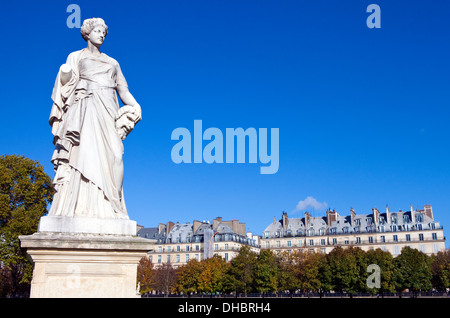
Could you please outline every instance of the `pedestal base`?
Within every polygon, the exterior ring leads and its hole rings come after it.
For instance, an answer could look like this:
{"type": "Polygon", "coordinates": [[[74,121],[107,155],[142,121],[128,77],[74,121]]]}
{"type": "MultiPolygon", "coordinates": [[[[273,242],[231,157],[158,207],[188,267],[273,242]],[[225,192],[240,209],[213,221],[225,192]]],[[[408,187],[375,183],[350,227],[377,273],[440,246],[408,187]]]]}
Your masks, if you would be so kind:
{"type": "Polygon", "coordinates": [[[136,290],[137,266],[141,258],[145,256],[152,249],[156,241],[129,236],[98,234],[68,233],[53,233],[39,232],[32,235],[19,237],[22,247],[27,249],[28,254],[34,263],[34,269],[30,297],[39,297],[54,298],[58,297],[69,298],[81,297],[88,298],[121,298],[140,297],[136,290]]]}
{"type": "Polygon", "coordinates": [[[136,221],[125,219],[102,219],[90,217],[78,217],[56,216],[43,216],[40,220],[38,228],[38,232],[76,233],[103,234],[128,235],[136,236],[136,221]]]}

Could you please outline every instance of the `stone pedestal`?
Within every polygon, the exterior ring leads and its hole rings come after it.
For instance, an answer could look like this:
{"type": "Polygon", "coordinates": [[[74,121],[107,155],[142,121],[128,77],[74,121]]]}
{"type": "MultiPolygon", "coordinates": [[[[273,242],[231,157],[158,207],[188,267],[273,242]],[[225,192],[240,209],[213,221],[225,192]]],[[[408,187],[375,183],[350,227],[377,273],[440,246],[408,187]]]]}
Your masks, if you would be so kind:
{"type": "Polygon", "coordinates": [[[34,298],[54,297],[73,298],[77,297],[90,298],[102,297],[107,298],[121,298],[140,297],[136,290],[137,266],[141,258],[147,255],[147,252],[153,249],[155,241],[131,236],[130,232],[136,234],[135,222],[127,220],[113,220],[90,219],[59,217],[47,217],[42,217],[38,232],[32,235],[19,237],[22,247],[26,249],[34,264],[34,269],[30,296],[34,298]],[[134,222],[134,230],[130,227],[134,222]]]}

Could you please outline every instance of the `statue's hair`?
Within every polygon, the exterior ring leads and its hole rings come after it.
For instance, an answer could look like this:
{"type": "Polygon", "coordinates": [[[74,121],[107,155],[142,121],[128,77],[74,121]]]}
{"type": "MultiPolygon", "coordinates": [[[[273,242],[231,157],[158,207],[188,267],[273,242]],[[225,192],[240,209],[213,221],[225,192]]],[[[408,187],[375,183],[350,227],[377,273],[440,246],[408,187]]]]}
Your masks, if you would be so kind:
{"type": "Polygon", "coordinates": [[[82,36],[85,41],[87,41],[90,33],[95,27],[100,26],[104,27],[105,31],[105,36],[107,35],[108,31],[108,26],[107,26],[102,18],[92,18],[88,19],[85,19],[82,26],[80,31],[82,36]]]}

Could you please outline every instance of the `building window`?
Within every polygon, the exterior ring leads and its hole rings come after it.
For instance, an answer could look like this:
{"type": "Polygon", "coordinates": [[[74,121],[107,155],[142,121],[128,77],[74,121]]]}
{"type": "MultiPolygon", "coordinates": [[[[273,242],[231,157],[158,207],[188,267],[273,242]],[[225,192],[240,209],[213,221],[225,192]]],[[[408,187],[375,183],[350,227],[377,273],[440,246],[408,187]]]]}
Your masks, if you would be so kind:
{"type": "Polygon", "coordinates": [[[303,246],[303,241],[302,240],[298,240],[298,246],[303,246]]]}
{"type": "Polygon", "coordinates": [[[397,216],[396,215],[392,215],[391,218],[391,223],[393,224],[397,224],[397,216]]]}
{"type": "Polygon", "coordinates": [[[225,250],[228,250],[229,249],[228,244],[229,243],[225,243],[225,250]]]}
{"type": "Polygon", "coordinates": [[[167,252],[171,252],[171,246],[168,246],[167,248],[167,252]]]}
{"type": "Polygon", "coordinates": [[[439,251],[438,244],[434,243],[433,246],[433,251],[434,253],[438,253],[439,251]]]}
{"type": "Polygon", "coordinates": [[[344,244],[348,245],[349,244],[349,240],[347,239],[345,239],[344,242],[344,244]]]}
{"type": "Polygon", "coordinates": [[[266,248],[270,248],[270,242],[268,241],[266,241],[266,248]]]}
{"type": "Polygon", "coordinates": [[[432,238],[433,240],[437,240],[437,234],[436,233],[432,233],[432,238]]]}
{"type": "Polygon", "coordinates": [[[276,247],[280,247],[280,241],[276,241],[276,247]]]}
{"type": "Polygon", "coordinates": [[[335,245],[337,244],[337,239],[335,238],[332,239],[332,244],[335,245]]]}
{"type": "Polygon", "coordinates": [[[419,234],[419,240],[422,241],[424,240],[424,238],[423,234],[419,234]]]}
{"type": "Polygon", "coordinates": [[[162,252],[162,248],[160,245],[158,248],[158,252],[161,253],[162,252]]]}
{"type": "Polygon", "coordinates": [[[392,231],[396,232],[397,230],[397,225],[392,225],[392,231]]]}
{"type": "Polygon", "coordinates": [[[336,234],[336,228],[331,228],[330,230],[330,234],[336,234]]]}
{"type": "Polygon", "coordinates": [[[198,262],[199,260],[199,254],[195,254],[195,258],[198,262]]]}
{"type": "Polygon", "coordinates": [[[393,235],[393,240],[394,242],[398,242],[398,236],[397,235],[393,235]]]}
{"type": "Polygon", "coordinates": [[[196,251],[199,251],[199,245],[196,245],[195,248],[196,251]]]}
{"type": "Polygon", "coordinates": [[[325,233],[325,229],[324,228],[320,228],[319,231],[319,235],[324,235],[325,233]]]}
{"type": "Polygon", "coordinates": [[[384,243],[385,241],[385,236],[383,235],[381,236],[380,237],[380,242],[384,243]]]}
{"type": "Polygon", "coordinates": [[[423,229],[422,224],[417,224],[418,231],[419,229],[421,231],[423,229]]]}
{"type": "Polygon", "coordinates": [[[158,255],[158,263],[161,263],[162,259],[161,261],[161,255],[158,255]]]}
{"type": "Polygon", "coordinates": [[[276,231],[276,237],[280,237],[281,234],[280,231],[276,231]]]}
{"type": "Polygon", "coordinates": [[[433,231],[436,227],[435,224],[436,223],[430,223],[430,226],[433,231]]]}
{"type": "Polygon", "coordinates": [[[218,250],[218,244],[214,244],[214,250],[218,250]]]}
{"type": "Polygon", "coordinates": [[[314,246],[314,240],[309,240],[309,244],[310,246],[314,246]]]}
{"type": "Polygon", "coordinates": [[[300,236],[302,235],[302,230],[298,229],[300,230],[297,230],[297,235],[300,236]]]}
{"type": "Polygon", "coordinates": [[[369,243],[373,243],[373,238],[374,237],[370,236],[368,238],[369,243]]]}
{"type": "Polygon", "coordinates": [[[176,250],[178,252],[181,250],[179,245],[178,247],[177,245],[176,250]]]}
{"type": "Polygon", "coordinates": [[[186,262],[189,262],[189,254],[186,254],[185,256],[186,262]]]}
{"type": "Polygon", "coordinates": [[[405,223],[409,223],[410,220],[408,215],[403,215],[403,222],[405,223]]]}
{"type": "Polygon", "coordinates": [[[410,234],[406,234],[406,241],[411,241],[410,234]]]}
{"type": "Polygon", "coordinates": [[[326,240],[325,239],[321,239],[321,245],[326,245],[326,240]]]}
{"type": "Polygon", "coordinates": [[[170,255],[167,255],[167,263],[170,263],[170,255]]]}
{"type": "Polygon", "coordinates": [[[291,247],[291,241],[287,241],[287,246],[290,247],[291,247]]]}
{"type": "Polygon", "coordinates": [[[396,245],[394,247],[394,254],[397,254],[395,255],[399,254],[399,247],[400,246],[396,245]]]}
{"type": "Polygon", "coordinates": [[[424,244],[420,244],[420,251],[424,253],[425,253],[425,245],[424,244]]]}
{"type": "Polygon", "coordinates": [[[343,230],[342,228],[343,233],[348,233],[349,228],[347,227],[343,227],[343,230]]]}
{"type": "Polygon", "coordinates": [[[268,231],[264,232],[264,236],[265,238],[269,238],[270,237],[270,233],[271,232],[268,231]]]}
{"type": "Polygon", "coordinates": [[[186,249],[184,250],[189,251],[189,245],[186,245],[186,249]]]}
{"type": "Polygon", "coordinates": [[[228,258],[228,253],[225,253],[225,261],[228,261],[229,257],[228,258]]]}
{"type": "Polygon", "coordinates": [[[180,261],[180,256],[178,253],[176,256],[176,262],[179,263],[180,261]]]}
{"type": "Polygon", "coordinates": [[[356,243],[359,244],[361,243],[361,238],[360,237],[356,237],[356,243]]]}

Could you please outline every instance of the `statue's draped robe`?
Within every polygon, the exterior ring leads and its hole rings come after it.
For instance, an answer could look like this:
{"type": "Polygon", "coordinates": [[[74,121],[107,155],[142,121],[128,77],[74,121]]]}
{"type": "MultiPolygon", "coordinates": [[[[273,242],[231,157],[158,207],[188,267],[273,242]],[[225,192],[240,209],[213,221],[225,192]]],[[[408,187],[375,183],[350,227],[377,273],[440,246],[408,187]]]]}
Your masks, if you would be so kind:
{"type": "Polygon", "coordinates": [[[52,96],[54,102],[49,120],[54,137],[55,151],[52,158],[56,173],[53,181],[56,191],[49,215],[62,216],[80,216],[106,218],[117,218],[128,219],[123,194],[123,145],[115,127],[115,121],[119,107],[116,91],[117,86],[128,86],[117,61],[102,53],[99,57],[93,55],[86,49],[70,53],[66,63],[72,67],[72,78],[66,85],[61,85],[59,72],[56,80],[52,96]]]}

